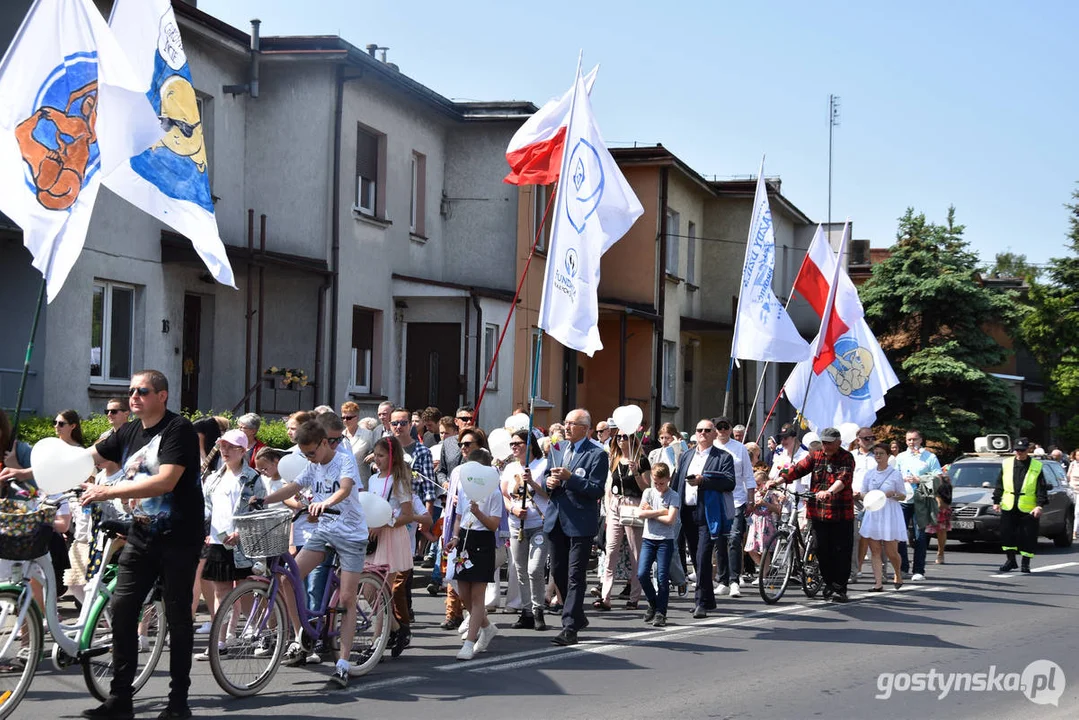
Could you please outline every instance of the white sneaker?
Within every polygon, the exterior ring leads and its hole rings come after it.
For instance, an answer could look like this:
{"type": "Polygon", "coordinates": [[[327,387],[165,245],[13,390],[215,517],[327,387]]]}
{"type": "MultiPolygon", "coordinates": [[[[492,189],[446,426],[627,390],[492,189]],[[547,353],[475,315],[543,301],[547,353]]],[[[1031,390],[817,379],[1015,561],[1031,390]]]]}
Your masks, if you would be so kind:
{"type": "Polygon", "coordinates": [[[458,628],[458,633],[463,639],[467,636],[468,632],[469,620],[469,614],[467,611],[463,614],[463,618],[462,622],[458,628]]]}
{"type": "Polygon", "coordinates": [[[695,583],[697,579],[697,576],[695,572],[690,572],[688,576],[687,577],[687,582],[691,583],[695,583]]]}
{"type": "Polygon", "coordinates": [[[925,580],[925,575],[921,573],[915,573],[911,578],[911,580],[915,582],[925,580]]]}
{"type": "Polygon", "coordinates": [[[724,596],[730,594],[730,588],[725,584],[720,583],[714,587],[714,594],[717,596],[724,596]]]}
{"type": "Polygon", "coordinates": [[[498,633],[498,628],[493,622],[487,626],[480,629],[474,649],[475,652],[482,652],[486,651],[490,643],[498,633]]]}
{"type": "Polygon", "coordinates": [[[144,635],[138,635],[138,651],[141,653],[150,652],[150,641],[148,636],[144,635]]]}
{"type": "Polygon", "coordinates": [[[729,587],[729,596],[733,598],[741,597],[740,587],[737,582],[732,582],[729,587]]]}
{"type": "Polygon", "coordinates": [[[475,650],[475,644],[471,641],[466,640],[457,654],[455,658],[459,661],[465,661],[473,659],[475,650]]]}
{"type": "Polygon", "coordinates": [[[208,621],[199,626],[195,631],[195,635],[206,635],[210,633],[212,625],[212,623],[208,621]]]}

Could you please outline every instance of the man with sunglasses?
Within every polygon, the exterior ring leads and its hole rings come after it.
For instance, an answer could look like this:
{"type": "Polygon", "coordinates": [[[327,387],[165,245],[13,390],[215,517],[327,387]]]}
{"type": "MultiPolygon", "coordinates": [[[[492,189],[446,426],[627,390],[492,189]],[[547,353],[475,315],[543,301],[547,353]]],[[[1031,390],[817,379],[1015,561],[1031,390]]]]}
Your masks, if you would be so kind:
{"type": "Polygon", "coordinates": [[[717,565],[718,584],[715,589],[715,594],[720,596],[727,595],[733,598],[741,597],[740,586],[743,552],[743,539],[746,529],[745,507],[750,491],[755,490],[756,484],[753,475],[752,461],[744,444],[733,437],[733,430],[730,420],[724,416],[714,420],[716,431],[715,446],[730,453],[734,462],[735,480],[736,484],[732,495],[735,509],[734,519],[730,532],[720,536],[717,542],[717,565]]]}
{"type": "Polygon", "coordinates": [[[123,398],[110,398],[106,403],[105,413],[109,422],[110,426],[98,439],[99,442],[110,436],[121,428],[129,421],[130,415],[130,408],[127,399],[123,398]]]}
{"type": "Polygon", "coordinates": [[[735,511],[733,491],[736,484],[734,462],[731,454],[713,445],[717,435],[715,422],[706,418],[695,424],[694,449],[682,453],[671,487],[681,496],[680,517],[696,570],[695,606],[693,612],[693,618],[705,618],[710,610],[716,609],[712,555],[718,538],[724,534],[729,534],[733,525],[735,511]]]}
{"type": "Polygon", "coordinates": [[[109,698],[99,707],[82,712],[83,717],[116,720],[132,719],[132,686],[138,663],[138,623],[144,600],[159,576],[163,581],[163,594],[170,637],[170,688],[168,705],[159,718],[190,718],[188,699],[194,632],[191,615],[192,593],[199,554],[205,538],[203,496],[199,476],[199,441],[191,422],[166,408],[169,393],[167,378],[157,370],[142,370],[131,375],[128,403],[140,422],[125,424],[92,449],[95,464],[110,461],[122,465],[127,481],[112,485],[85,485],[81,505],[122,498],[138,500],[131,527],[119,561],[119,574],[112,598],[113,672],[109,698]]]}

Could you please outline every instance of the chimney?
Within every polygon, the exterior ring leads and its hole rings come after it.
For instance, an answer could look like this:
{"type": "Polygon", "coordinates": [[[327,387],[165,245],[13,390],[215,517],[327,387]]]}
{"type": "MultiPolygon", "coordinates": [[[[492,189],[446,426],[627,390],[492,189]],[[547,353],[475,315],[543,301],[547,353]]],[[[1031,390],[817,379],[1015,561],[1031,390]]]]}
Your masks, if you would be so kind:
{"type": "Polygon", "coordinates": [[[366,50],[371,57],[375,57],[376,51],[378,48],[378,44],[372,43],[365,46],[366,50]]]}

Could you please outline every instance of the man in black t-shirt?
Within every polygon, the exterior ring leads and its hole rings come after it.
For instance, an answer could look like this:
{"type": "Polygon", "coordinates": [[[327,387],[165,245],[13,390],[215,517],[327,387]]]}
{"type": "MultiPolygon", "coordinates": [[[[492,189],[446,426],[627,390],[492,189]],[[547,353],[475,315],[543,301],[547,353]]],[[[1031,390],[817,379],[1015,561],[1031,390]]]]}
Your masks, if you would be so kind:
{"type": "Polygon", "coordinates": [[[111,486],[87,485],[81,504],[124,498],[135,502],[128,542],[119,559],[119,574],[112,600],[114,673],[109,698],[101,706],[81,713],[86,718],[121,720],[133,718],[132,699],[138,656],[137,626],[143,602],[159,576],[162,580],[166,615],[170,636],[170,689],[168,706],[159,718],[186,718],[192,716],[187,703],[193,647],[192,591],[201,547],[205,540],[203,496],[199,476],[200,459],[198,437],[190,421],[166,409],[169,383],[163,374],[153,369],[133,373],[129,390],[131,410],[140,420],[126,425],[94,447],[95,461],[107,460],[121,464],[125,479],[111,486]]]}

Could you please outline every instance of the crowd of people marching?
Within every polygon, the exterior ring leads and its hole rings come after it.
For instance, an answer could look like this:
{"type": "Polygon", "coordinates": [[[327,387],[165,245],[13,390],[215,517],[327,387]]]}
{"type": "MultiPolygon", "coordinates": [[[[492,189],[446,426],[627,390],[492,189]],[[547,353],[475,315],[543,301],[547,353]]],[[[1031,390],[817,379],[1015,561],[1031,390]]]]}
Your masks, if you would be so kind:
{"type": "MultiPolygon", "coordinates": [[[[925,579],[929,539],[936,538],[936,564],[944,564],[952,501],[948,477],[916,428],[904,433],[905,450],[863,426],[847,448],[835,427],[807,433],[788,423],[760,447],[726,417],[700,419],[687,434],[666,422],[654,434],[641,427],[617,427],[614,419],[595,421],[585,408],[548,427],[509,426],[509,445],[493,448],[468,405],[446,416],[434,407],[412,412],[385,401],[366,419],[355,402],[291,414],[285,423],[293,448],[278,451],[259,442],[259,415],[189,421],[167,410],[168,382],[160,372],[135,373],[128,398],[111,398],[104,408],[112,426],[93,445],[98,474],[88,480],[81,503],[118,503],[133,519],[114,600],[114,681],[108,702],[83,714],[92,718],[131,718],[131,683],[137,653],[149,645],[137,626],[138,603],[156,578],[162,576],[171,645],[169,706],[160,717],[190,717],[187,700],[191,662],[208,658],[209,648],[196,653],[196,635],[228,652],[228,630],[209,638],[211,623],[193,623],[202,603],[211,617],[231,589],[251,574],[254,561],[244,553],[234,519],[255,508],[280,504],[308,512],[293,528],[290,548],[305,579],[309,607],[318,607],[330,571],[339,565],[343,606],[354,605],[358,576],[369,563],[385,566],[391,574],[393,624],[388,648],[394,658],[407,650],[412,638],[414,574],[430,571],[427,593],[446,597],[443,630],[461,634],[460,661],[487,650],[500,630],[490,613],[499,609],[518,615],[510,628],[543,632],[554,624],[553,644],[574,645],[589,622],[585,611],[635,610],[654,628],[668,624],[670,594],[693,595],[691,617],[704,618],[751,583],[785,510],[814,531],[825,598],[846,603],[849,583],[862,581],[866,558],[870,560],[873,593],[925,579]],[[498,468],[501,489],[478,503],[465,494],[458,470],[467,461],[498,468]],[[387,527],[367,528],[359,496],[375,492],[389,503],[393,515],[387,527]],[[278,472],[283,458],[294,452],[306,458],[305,469],[287,483],[278,472]],[[588,587],[588,569],[595,559],[596,583],[588,587]]],[[[79,603],[91,568],[101,561],[92,526],[97,516],[63,507],[57,516],[52,554],[59,584],[79,603]]],[[[1035,515],[1046,502],[1043,488],[1020,481],[1035,449],[1023,439],[1016,443],[1016,483],[998,487],[993,501],[1015,517],[1013,534],[1024,535],[1023,515],[1035,515]]],[[[0,411],[0,444],[5,450],[0,482],[7,497],[33,491],[29,446],[14,442],[7,417],[0,411]]],[[[330,661],[332,648],[303,646],[298,635],[284,654],[285,665],[330,661]]],[[[55,418],[56,435],[71,445],[84,445],[79,415],[67,409],[55,418]]],[[[1002,569],[1029,569],[1030,555],[1019,540],[1002,569]]],[[[348,653],[336,660],[330,683],[348,685],[348,653]]],[[[355,610],[342,619],[341,647],[350,647],[355,610]]],[[[1067,466],[1067,479],[1079,493],[1079,450],[1067,466]]]]}

